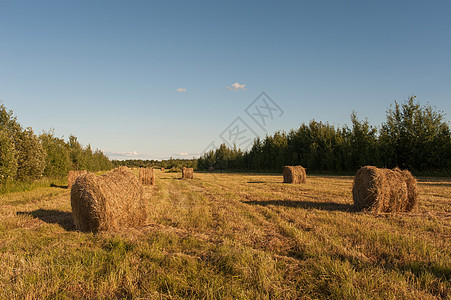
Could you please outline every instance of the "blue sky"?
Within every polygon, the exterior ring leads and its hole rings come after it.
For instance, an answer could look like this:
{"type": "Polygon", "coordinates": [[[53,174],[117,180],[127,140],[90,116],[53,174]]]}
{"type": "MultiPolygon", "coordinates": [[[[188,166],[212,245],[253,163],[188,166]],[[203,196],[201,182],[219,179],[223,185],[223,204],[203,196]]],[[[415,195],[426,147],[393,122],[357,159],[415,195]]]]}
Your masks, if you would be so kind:
{"type": "Polygon", "coordinates": [[[313,119],[338,125],[349,124],[350,113],[355,110],[360,118],[367,118],[373,125],[380,125],[385,119],[385,111],[394,100],[402,101],[412,94],[422,103],[428,102],[449,115],[451,98],[451,2],[447,1],[246,1],[0,1],[0,98],[7,107],[13,110],[22,125],[33,127],[36,133],[54,128],[56,136],[67,138],[72,133],[83,143],[102,150],[114,159],[137,158],[154,159],[197,156],[211,143],[218,145],[237,117],[260,137],[278,130],[289,130],[313,119]],[[261,128],[244,110],[264,91],[283,110],[261,128]]]}

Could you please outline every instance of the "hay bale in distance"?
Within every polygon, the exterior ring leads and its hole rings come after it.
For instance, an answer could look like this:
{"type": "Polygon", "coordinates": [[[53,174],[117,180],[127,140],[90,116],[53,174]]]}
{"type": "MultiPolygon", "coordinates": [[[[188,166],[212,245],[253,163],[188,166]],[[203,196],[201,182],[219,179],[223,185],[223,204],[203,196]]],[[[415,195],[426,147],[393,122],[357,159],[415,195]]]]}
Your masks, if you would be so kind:
{"type": "Polygon", "coordinates": [[[85,174],[88,172],[85,170],[74,171],[70,170],[68,174],[68,189],[71,189],[72,185],[74,184],[77,177],[81,175],[85,174]]]}
{"type": "Polygon", "coordinates": [[[208,169],[209,172],[213,172],[214,171],[214,167],[212,166],[211,165],[208,169]]]}
{"type": "Polygon", "coordinates": [[[164,169],[162,166],[161,171],[165,171],[165,167],[164,169]]]}
{"type": "Polygon", "coordinates": [[[354,205],[357,210],[365,210],[377,213],[398,212],[405,212],[410,211],[416,206],[418,197],[416,186],[416,180],[408,170],[401,171],[398,167],[392,170],[379,168],[372,166],[366,166],[359,169],[355,176],[352,190],[354,205]]]}
{"type": "Polygon", "coordinates": [[[291,183],[296,184],[305,183],[306,181],[306,173],[305,168],[299,165],[300,166],[285,166],[283,172],[283,182],[286,183],[291,183]]]}
{"type": "Polygon", "coordinates": [[[182,172],[182,178],[193,179],[193,176],[194,172],[193,168],[189,168],[183,167],[182,172]]]}
{"type": "Polygon", "coordinates": [[[155,183],[155,173],[153,168],[140,168],[139,171],[139,179],[142,185],[154,185],[155,183]]]}
{"type": "Polygon", "coordinates": [[[85,174],[78,177],[71,189],[71,203],[74,222],[78,230],[95,232],[111,230],[118,230],[125,227],[136,227],[144,225],[147,217],[146,205],[143,196],[143,190],[142,186],[135,175],[126,167],[120,167],[101,176],[97,176],[92,173],[85,174]]]}

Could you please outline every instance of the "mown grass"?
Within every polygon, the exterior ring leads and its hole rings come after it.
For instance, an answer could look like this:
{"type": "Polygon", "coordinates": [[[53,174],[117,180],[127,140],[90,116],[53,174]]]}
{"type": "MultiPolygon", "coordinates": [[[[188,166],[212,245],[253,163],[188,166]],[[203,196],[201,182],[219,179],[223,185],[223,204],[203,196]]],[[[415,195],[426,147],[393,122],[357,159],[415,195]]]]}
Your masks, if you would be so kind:
{"type": "Polygon", "coordinates": [[[352,211],[352,177],[311,176],[305,185],[281,184],[281,175],[237,174],[195,174],[195,180],[179,180],[180,174],[157,171],[156,186],[144,187],[149,211],[148,224],[142,229],[125,229],[121,232],[94,234],[76,232],[72,221],[69,191],[55,187],[43,187],[31,191],[0,196],[0,299],[71,298],[222,299],[354,299],[358,298],[395,299],[449,299],[451,286],[451,183],[449,179],[425,178],[419,180],[420,202],[418,209],[414,213],[375,215],[352,211]]]}

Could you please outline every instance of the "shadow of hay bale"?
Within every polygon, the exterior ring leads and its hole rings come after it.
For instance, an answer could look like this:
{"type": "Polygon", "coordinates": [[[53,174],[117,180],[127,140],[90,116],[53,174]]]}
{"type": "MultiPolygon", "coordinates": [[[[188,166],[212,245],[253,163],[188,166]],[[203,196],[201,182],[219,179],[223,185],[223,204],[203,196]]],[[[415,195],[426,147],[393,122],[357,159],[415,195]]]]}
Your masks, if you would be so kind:
{"type": "Polygon", "coordinates": [[[68,189],[68,185],[57,185],[53,183],[51,183],[50,186],[51,187],[59,188],[64,189],[68,189]]]}
{"type": "Polygon", "coordinates": [[[58,224],[64,229],[68,231],[75,231],[75,225],[73,221],[72,214],[71,212],[65,212],[57,210],[40,209],[30,212],[17,212],[17,215],[29,215],[33,217],[33,218],[37,218],[44,222],[51,224],[58,224]]]}

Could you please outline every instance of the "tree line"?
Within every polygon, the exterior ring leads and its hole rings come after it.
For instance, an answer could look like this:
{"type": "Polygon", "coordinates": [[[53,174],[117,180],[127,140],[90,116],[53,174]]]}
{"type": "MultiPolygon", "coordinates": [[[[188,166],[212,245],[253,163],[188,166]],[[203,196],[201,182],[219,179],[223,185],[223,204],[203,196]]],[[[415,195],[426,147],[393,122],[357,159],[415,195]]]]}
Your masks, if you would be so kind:
{"type": "Polygon", "coordinates": [[[78,142],[77,137],[71,135],[67,141],[61,138],[55,136],[53,131],[44,132],[39,135],[35,134],[31,127],[24,128],[17,120],[12,111],[7,109],[2,103],[0,106],[0,184],[10,181],[29,182],[40,178],[44,176],[51,178],[56,178],[66,176],[69,170],[82,170],[95,171],[111,169],[113,165],[108,158],[99,150],[92,150],[90,145],[84,147],[78,142]]]}
{"type": "Polygon", "coordinates": [[[144,160],[140,159],[118,160],[111,160],[115,167],[119,166],[136,167],[138,168],[143,167],[162,168],[170,170],[179,171],[184,167],[192,168],[197,169],[197,159],[176,159],[172,158],[165,160],[144,160]]]}
{"type": "Polygon", "coordinates": [[[353,172],[360,167],[366,165],[372,165],[389,168],[398,167],[418,172],[449,174],[451,169],[451,140],[449,123],[445,118],[444,113],[436,110],[428,104],[423,106],[415,100],[415,96],[411,96],[401,104],[397,102],[390,106],[386,114],[386,120],[379,128],[371,125],[367,120],[359,120],[355,111],[351,115],[351,126],[336,127],[328,123],[318,122],[314,120],[288,132],[280,131],[261,139],[257,137],[250,150],[243,152],[235,147],[231,149],[223,143],[218,149],[206,153],[198,159],[198,168],[206,170],[211,166],[217,169],[223,169],[272,171],[281,171],[284,165],[302,165],[310,171],[343,172],[353,172]]]}

